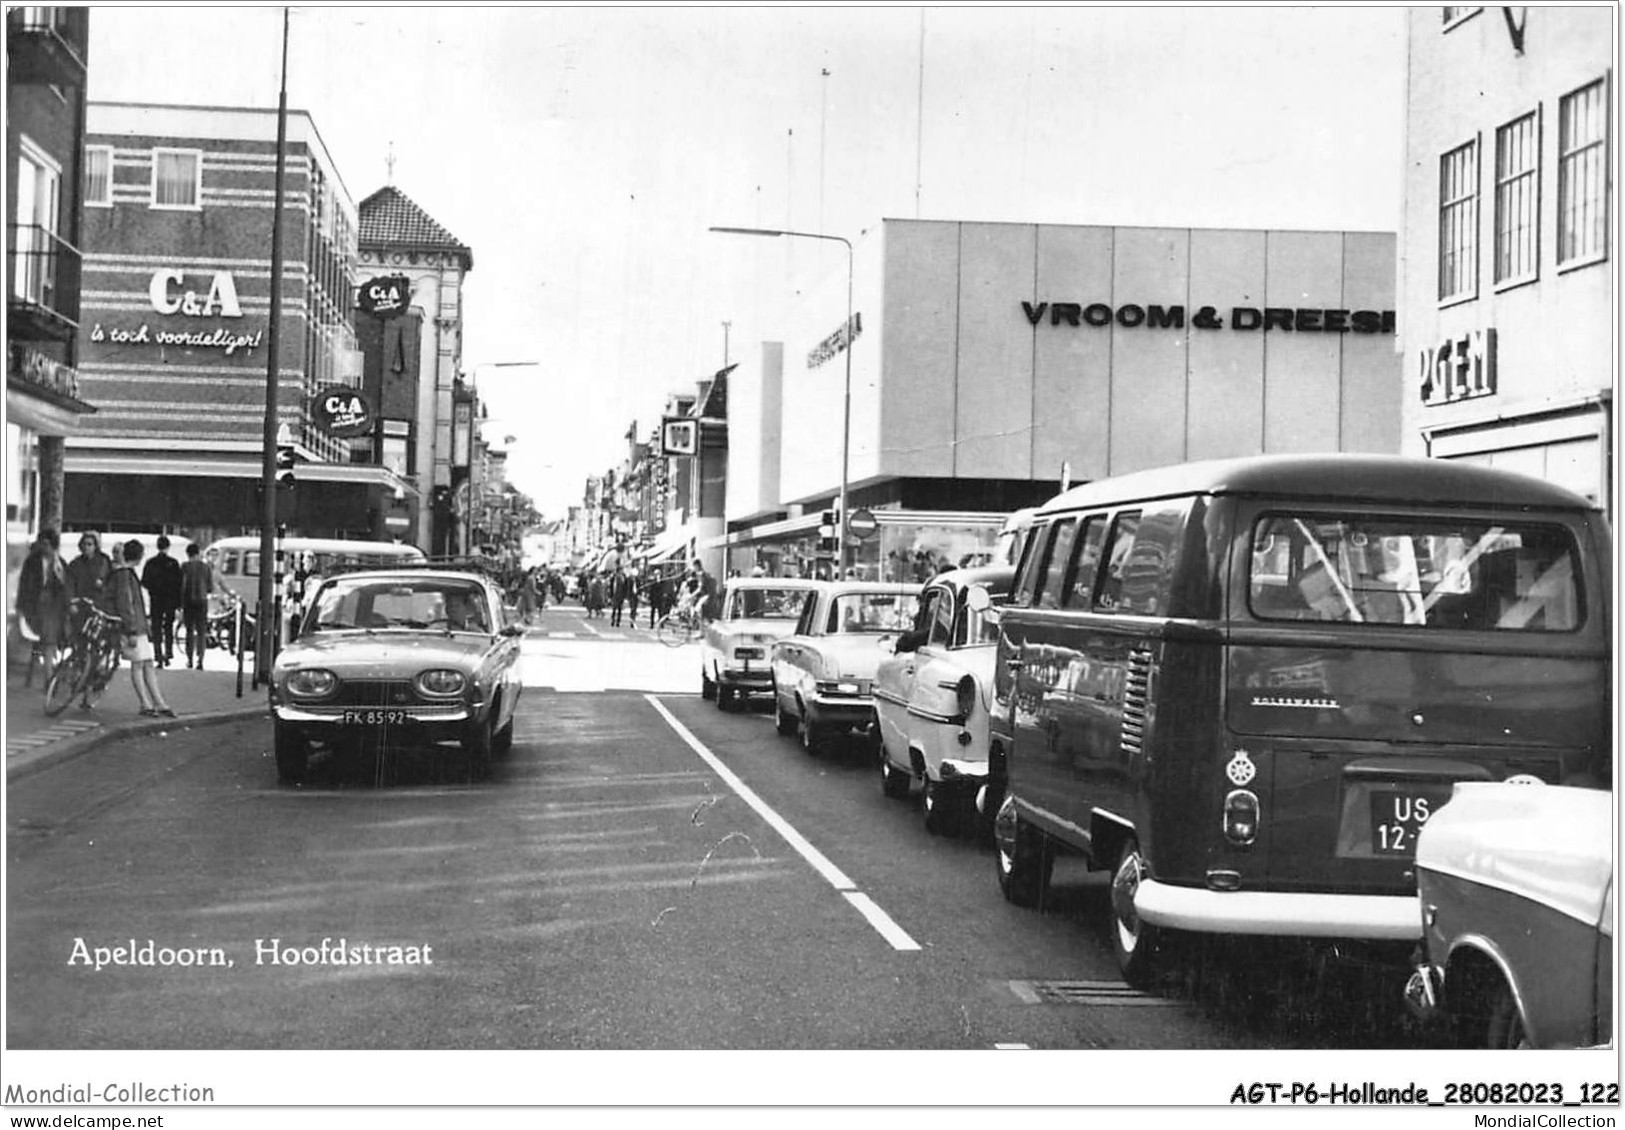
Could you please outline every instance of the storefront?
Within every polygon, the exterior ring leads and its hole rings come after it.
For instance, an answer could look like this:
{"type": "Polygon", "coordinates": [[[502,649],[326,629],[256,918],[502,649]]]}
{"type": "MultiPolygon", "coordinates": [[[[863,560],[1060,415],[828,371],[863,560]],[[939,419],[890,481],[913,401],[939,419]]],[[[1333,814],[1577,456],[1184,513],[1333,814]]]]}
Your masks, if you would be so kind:
{"type": "Polygon", "coordinates": [[[1417,8],[1409,11],[1409,96],[1407,105],[1402,337],[1404,450],[1409,454],[1474,462],[1544,478],[1613,509],[1613,391],[1617,346],[1612,238],[1613,88],[1610,9],[1528,8],[1520,25],[1487,8],[1417,8]]]}
{"type": "Polygon", "coordinates": [[[765,344],[732,384],[727,546],[729,569],[776,561],[780,572],[818,568],[817,526],[841,493],[844,424],[851,424],[845,460],[849,507],[872,512],[880,524],[873,541],[848,538],[849,556],[865,576],[917,570],[927,561],[971,559],[991,552],[1004,514],[1048,499],[1061,485],[1196,459],[1288,452],[1398,452],[1400,448],[1400,360],[1395,351],[1395,236],[1389,233],[1212,230],[886,220],[857,244],[849,318],[845,267],[810,290],[792,315],[786,342],[765,344]]]}

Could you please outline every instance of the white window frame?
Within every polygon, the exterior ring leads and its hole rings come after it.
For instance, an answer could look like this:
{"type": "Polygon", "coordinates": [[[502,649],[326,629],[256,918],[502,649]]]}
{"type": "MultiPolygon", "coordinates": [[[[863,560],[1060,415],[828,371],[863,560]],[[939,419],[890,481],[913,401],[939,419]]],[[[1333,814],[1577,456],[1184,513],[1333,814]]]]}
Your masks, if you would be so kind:
{"type": "Polygon", "coordinates": [[[1437,261],[1438,285],[1438,301],[1441,307],[1478,298],[1479,278],[1481,154],[1482,150],[1481,138],[1475,134],[1472,139],[1441,154],[1439,169],[1439,241],[1437,261]],[[1464,152],[1470,153],[1471,168],[1460,180],[1470,188],[1446,198],[1447,164],[1464,152]],[[1454,251],[1454,260],[1470,259],[1466,266],[1454,273],[1463,276],[1464,289],[1447,291],[1446,251],[1454,251]],[[1465,237],[1458,243],[1451,243],[1453,234],[1465,237]]]}
{"type": "Polygon", "coordinates": [[[83,205],[87,207],[112,207],[114,202],[113,196],[114,178],[114,147],[109,145],[87,145],[84,150],[85,158],[85,179],[83,205]],[[92,154],[105,154],[106,164],[106,198],[96,198],[91,195],[89,174],[92,154]]]}
{"type": "Polygon", "coordinates": [[[150,207],[159,210],[192,211],[201,211],[202,153],[201,149],[188,149],[169,147],[155,147],[152,152],[150,207]],[[192,157],[194,164],[193,190],[193,202],[184,204],[160,203],[158,199],[159,173],[159,159],[161,155],[192,157]]]}
{"type": "MultiPolygon", "coordinates": [[[[62,215],[62,165],[25,133],[19,136],[14,222],[20,228],[41,228],[49,238],[60,235],[62,215]],[[43,183],[48,188],[49,205],[42,212],[39,188],[43,183]]],[[[32,247],[33,233],[24,236],[20,230],[11,293],[15,297],[44,306],[54,306],[56,287],[54,273],[46,270],[48,247],[32,247]]]]}
{"type": "Polygon", "coordinates": [[[1573,89],[1559,99],[1557,174],[1558,183],[1556,215],[1557,265],[1560,271],[1596,264],[1608,260],[1611,236],[1609,211],[1612,191],[1610,158],[1612,134],[1610,83],[1607,75],[1573,89]],[[1572,254],[1565,258],[1565,219],[1575,160],[1598,148],[1600,152],[1600,195],[1588,202],[1592,212],[1600,216],[1601,226],[1600,247],[1572,254]],[[1563,148],[1568,135],[1565,129],[1566,114],[1578,96],[1594,89],[1599,92],[1598,103],[1603,120],[1600,136],[1567,150],[1563,148]]]}
{"type": "Polygon", "coordinates": [[[1539,276],[1541,199],[1540,180],[1542,126],[1539,108],[1496,127],[1495,138],[1492,262],[1494,283],[1497,290],[1506,289],[1537,280],[1539,276]],[[1524,215],[1529,243],[1529,252],[1523,270],[1503,272],[1504,253],[1510,250],[1504,242],[1509,203],[1515,199],[1524,215]],[[1515,128],[1526,126],[1529,131],[1523,151],[1530,159],[1528,164],[1509,173],[1506,169],[1506,143],[1515,128]]]}

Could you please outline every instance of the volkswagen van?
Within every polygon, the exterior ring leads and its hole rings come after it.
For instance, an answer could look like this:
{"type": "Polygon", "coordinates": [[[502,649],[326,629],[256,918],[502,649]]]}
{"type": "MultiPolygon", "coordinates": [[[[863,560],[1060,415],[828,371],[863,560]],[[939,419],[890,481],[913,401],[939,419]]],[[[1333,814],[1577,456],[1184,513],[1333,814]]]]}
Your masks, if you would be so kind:
{"type": "Polygon", "coordinates": [[[1459,782],[1531,777],[1550,784],[1603,785],[1610,781],[1609,529],[1602,511],[1583,498],[1540,480],[1463,463],[1381,456],[1271,456],[1190,464],[1088,483],[1053,499],[1036,514],[1001,625],[995,676],[989,795],[1003,795],[994,822],[998,879],[1008,899],[1029,905],[1042,899],[1056,852],[1079,852],[1093,868],[1110,870],[1110,938],[1125,978],[1143,984],[1169,931],[1398,943],[1401,964],[1416,933],[1414,854],[1417,835],[1459,782]]]}

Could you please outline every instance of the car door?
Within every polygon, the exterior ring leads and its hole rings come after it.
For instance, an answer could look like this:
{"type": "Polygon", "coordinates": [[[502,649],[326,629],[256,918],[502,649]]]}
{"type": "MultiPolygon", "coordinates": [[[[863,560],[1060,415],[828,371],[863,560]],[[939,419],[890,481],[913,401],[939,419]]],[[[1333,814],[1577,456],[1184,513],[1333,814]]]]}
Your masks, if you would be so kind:
{"type": "MultiPolygon", "coordinates": [[[[882,658],[877,669],[874,698],[884,748],[889,759],[901,769],[909,766],[908,747],[913,721],[909,715],[909,707],[914,695],[917,668],[920,662],[919,651],[925,636],[917,636],[921,645],[909,650],[895,652],[882,658]]],[[[949,597],[941,586],[931,586],[922,594],[920,610],[916,618],[916,632],[928,632],[939,605],[949,597]]]]}
{"type": "Polygon", "coordinates": [[[500,688],[502,695],[501,717],[495,718],[494,725],[499,730],[515,715],[519,698],[523,688],[521,661],[521,637],[507,634],[506,629],[515,622],[497,589],[487,587],[486,592],[494,633],[490,660],[493,665],[492,689],[500,688]]]}
{"type": "Polygon", "coordinates": [[[795,696],[804,679],[813,629],[820,621],[823,594],[816,591],[809,593],[794,631],[790,636],[774,645],[772,665],[776,694],[780,695],[787,707],[793,707],[795,696]]]}
{"type": "Polygon", "coordinates": [[[909,696],[907,725],[914,745],[921,750],[929,765],[936,767],[957,745],[958,684],[963,672],[954,658],[953,632],[960,595],[944,587],[931,611],[927,639],[917,651],[917,665],[909,696]]]}

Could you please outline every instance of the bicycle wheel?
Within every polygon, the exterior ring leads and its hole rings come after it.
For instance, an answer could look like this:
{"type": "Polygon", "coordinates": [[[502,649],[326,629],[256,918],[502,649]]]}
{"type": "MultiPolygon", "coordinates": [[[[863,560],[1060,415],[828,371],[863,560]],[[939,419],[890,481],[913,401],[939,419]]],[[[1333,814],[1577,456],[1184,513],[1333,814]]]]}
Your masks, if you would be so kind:
{"type": "Polygon", "coordinates": [[[73,700],[80,688],[79,684],[84,673],[85,658],[82,652],[73,649],[60,659],[45,687],[44,710],[46,715],[54,717],[62,712],[73,700]]]}
{"type": "Polygon", "coordinates": [[[82,699],[86,706],[94,706],[110,684],[119,666],[120,656],[116,646],[104,643],[96,658],[96,663],[82,682],[82,699]]]}
{"type": "Polygon", "coordinates": [[[682,621],[673,614],[667,614],[660,619],[656,629],[657,637],[661,643],[669,647],[677,647],[688,641],[688,636],[682,621]]]}

